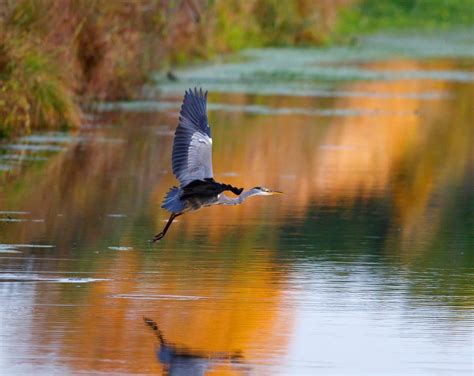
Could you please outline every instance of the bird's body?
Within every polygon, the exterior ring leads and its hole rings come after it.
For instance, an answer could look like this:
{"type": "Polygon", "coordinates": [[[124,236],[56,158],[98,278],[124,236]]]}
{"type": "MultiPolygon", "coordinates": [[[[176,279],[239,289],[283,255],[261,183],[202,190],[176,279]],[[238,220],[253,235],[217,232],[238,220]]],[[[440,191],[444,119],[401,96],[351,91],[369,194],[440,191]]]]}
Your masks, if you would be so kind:
{"type": "Polygon", "coordinates": [[[241,193],[243,189],[239,189],[227,184],[218,183],[212,179],[207,179],[203,180],[194,180],[182,188],[172,187],[165,198],[162,207],[175,214],[187,212],[188,211],[197,210],[203,207],[219,204],[223,204],[229,198],[223,193],[226,191],[230,191],[237,195],[241,193]]]}
{"type": "Polygon", "coordinates": [[[162,207],[171,213],[169,220],[162,232],[154,237],[153,242],[162,239],[166,233],[174,218],[189,211],[194,211],[212,205],[236,205],[241,203],[247,198],[254,195],[271,195],[279,192],[260,187],[255,187],[246,191],[241,188],[237,188],[227,184],[216,182],[213,177],[212,160],[212,138],[207,116],[207,92],[198,91],[194,88],[194,93],[191,89],[185,93],[180,113],[179,124],[175,133],[172,157],[172,166],[173,172],[180,182],[180,186],[171,188],[165,197],[162,207]],[[226,195],[226,191],[234,193],[237,197],[233,198],[226,195]]]}

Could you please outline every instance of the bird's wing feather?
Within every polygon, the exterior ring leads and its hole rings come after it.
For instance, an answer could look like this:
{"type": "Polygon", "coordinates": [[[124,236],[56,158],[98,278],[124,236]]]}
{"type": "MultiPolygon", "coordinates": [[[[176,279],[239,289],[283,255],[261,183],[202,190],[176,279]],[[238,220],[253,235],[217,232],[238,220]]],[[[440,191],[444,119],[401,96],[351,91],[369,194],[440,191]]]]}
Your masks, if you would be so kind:
{"type": "Polygon", "coordinates": [[[207,92],[203,93],[202,90],[193,90],[186,91],[180,113],[179,124],[176,130],[173,148],[172,159],[172,166],[173,172],[180,182],[182,187],[194,180],[202,180],[213,177],[212,164],[212,140],[207,115],[207,92]]]}

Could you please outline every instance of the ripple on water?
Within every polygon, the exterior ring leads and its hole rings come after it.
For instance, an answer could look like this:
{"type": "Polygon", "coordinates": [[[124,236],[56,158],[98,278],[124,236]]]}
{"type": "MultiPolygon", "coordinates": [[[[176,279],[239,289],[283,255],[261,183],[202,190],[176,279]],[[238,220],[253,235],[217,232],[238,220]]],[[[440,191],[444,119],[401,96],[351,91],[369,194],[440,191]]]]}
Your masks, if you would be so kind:
{"type": "Polygon", "coordinates": [[[66,277],[44,276],[33,274],[4,273],[0,273],[0,282],[38,282],[59,283],[63,283],[80,284],[96,282],[108,281],[111,279],[99,278],[90,278],[72,277],[68,278],[66,277]]]}
{"type": "Polygon", "coordinates": [[[11,210],[13,211],[7,210],[0,210],[0,215],[27,215],[31,213],[32,212],[26,211],[17,211],[11,210]]]}
{"type": "MultiPolygon", "coordinates": [[[[412,116],[416,114],[409,111],[391,111],[361,108],[319,108],[313,109],[293,107],[275,107],[257,104],[250,104],[246,105],[223,103],[208,103],[207,108],[211,110],[226,112],[246,113],[260,115],[270,115],[289,116],[294,115],[314,117],[339,117],[362,116],[412,116]]],[[[181,102],[169,102],[146,100],[147,101],[119,102],[108,103],[104,110],[119,110],[143,112],[158,112],[162,111],[163,104],[179,108],[181,102]]],[[[157,131],[156,134],[170,136],[174,135],[174,131],[157,131]]],[[[336,96],[334,92],[331,92],[330,97],[336,96]]]]}
{"type": "Polygon", "coordinates": [[[128,216],[126,214],[116,213],[111,213],[106,215],[108,216],[106,217],[113,218],[123,218],[128,216]]]}
{"type": "Polygon", "coordinates": [[[456,57],[472,59],[474,50],[466,43],[472,33],[471,30],[459,30],[455,33],[446,32],[415,38],[411,35],[385,34],[369,37],[359,37],[357,46],[339,46],[319,48],[272,48],[243,50],[232,62],[220,63],[207,63],[176,71],[180,79],[176,81],[169,81],[164,74],[155,74],[156,90],[161,94],[179,94],[191,86],[202,86],[213,93],[237,93],[242,94],[317,97],[363,97],[367,98],[437,100],[446,98],[447,93],[443,91],[408,91],[404,93],[348,90],[337,90],[341,82],[359,80],[399,81],[404,80],[450,81],[472,83],[474,79],[474,72],[454,67],[435,69],[423,67],[404,69],[374,69],[372,63],[402,56],[408,59],[413,58],[431,58],[456,57]]]}
{"type": "Polygon", "coordinates": [[[133,247],[123,246],[109,246],[108,248],[109,250],[124,251],[129,251],[133,250],[133,247]]]}
{"type": "Polygon", "coordinates": [[[49,159],[47,157],[37,156],[30,156],[22,154],[6,154],[2,156],[1,155],[0,159],[6,160],[8,162],[15,162],[16,164],[20,164],[23,162],[34,161],[32,162],[39,161],[45,161],[49,159]]]}
{"type": "Polygon", "coordinates": [[[202,296],[182,295],[160,294],[115,294],[109,296],[110,298],[119,299],[142,300],[162,300],[185,301],[189,301],[202,300],[207,298],[202,296]]]}
{"type": "Polygon", "coordinates": [[[32,244],[6,244],[4,245],[12,246],[20,248],[53,248],[56,246],[52,245],[32,244]]]}
{"type": "Polygon", "coordinates": [[[96,136],[87,136],[89,135],[74,136],[64,133],[49,133],[45,134],[42,134],[26,136],[21,138],[20,141],[30,144],[68,144],[76,142],[86,142],[90,141],[106,143],[122,143],[126,140],[119,138],[106,137],[96,136]]]}
{"type": "Polygon", "coordinates": [[[22,248],[35,248],[48,249],[56,247],[53,245],[48,245],[32,244],[0,244],[0,253],[20,253],[21,251],[17,249],[22,248]]]}
{"type": "Polygon", "coordinates": [[[0,222],[15,222],[13,223],[21,222],[25,222],[42,223],[46,221],[43,219],[35,219],[17,218],[13,218],[8,216],[6,217],[0,218],[0,222]]]}
{"type": "Polygon", "coordinates": [[[21,144],[7,144],[9,145],[4,145],[3,148],[20,151],[36,151],[57,152],[61,152],[66,150],[66,148],[61,146],[49,145],[43,145],[21,144]]]}
{"type": "Polygon", "coordinates": [[[1,244],[0,245],[0,253],[22,253],[16,249],[14,249],[16,248],[9,245],[1,244]]]}
{"type": "Polygon", "coordinates": [[[42,143],[40,144],[46,143],[50,144],[51,143],[68,143],[73,142],[76,138],[70,135],[64,134],[58,134],[53,133],[49,134],[45,134],[35,135],[26,136],[21,138],[21,141],[31,143],[42,143]]]}

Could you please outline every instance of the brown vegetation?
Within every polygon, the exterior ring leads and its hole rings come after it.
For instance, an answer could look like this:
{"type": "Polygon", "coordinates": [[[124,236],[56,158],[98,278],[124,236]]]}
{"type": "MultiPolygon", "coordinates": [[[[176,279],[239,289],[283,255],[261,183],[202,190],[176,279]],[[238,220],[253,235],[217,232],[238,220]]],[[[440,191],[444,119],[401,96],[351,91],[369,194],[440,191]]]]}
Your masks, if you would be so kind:
{"type": "Polygon", "coordinates": [[[227,1],[221,0],[210,2],[203,0],[128,0],[116,1],[94,0],[19,0],[0,2],[0,131],[4,134],[27,132],[33,127],[79,126],[79,103],[92,100],[133,98],[145,81],[150,71],[196,59],[205,59],[216,53],[232,51],[248,46],[284,44],[316,44],[324,41],[324,36],[335,22],[336,10],[352,0],[323,1],[315,2],[304,0],[284,2],[276,0],[227,1]]]}

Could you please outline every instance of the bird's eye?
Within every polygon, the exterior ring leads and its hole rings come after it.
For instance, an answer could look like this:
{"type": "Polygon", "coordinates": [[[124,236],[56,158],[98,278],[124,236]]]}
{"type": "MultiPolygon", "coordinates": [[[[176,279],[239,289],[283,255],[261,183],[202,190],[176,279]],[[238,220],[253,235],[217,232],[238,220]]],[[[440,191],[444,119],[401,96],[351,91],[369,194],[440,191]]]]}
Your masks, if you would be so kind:
{"type": "Polygon", "coordinates": [[[254,187],[254,189],[262,190],[262,188],[258,186],[254,187]]]}

